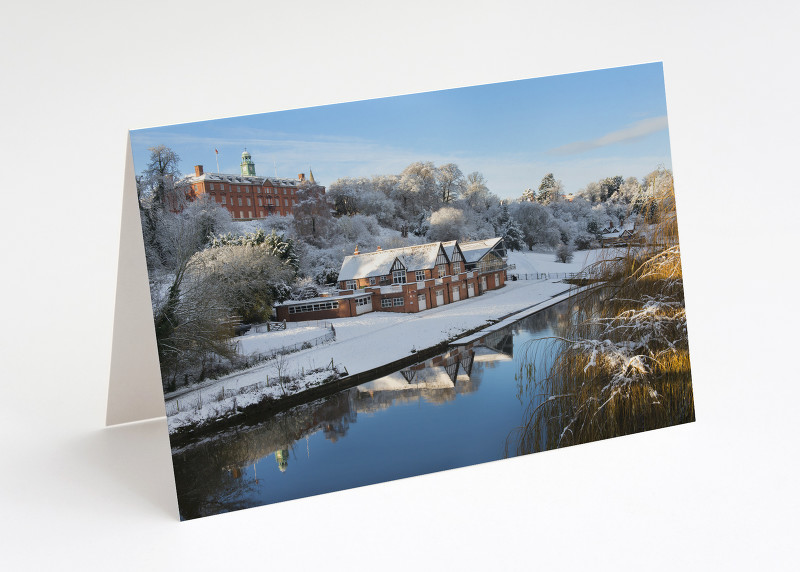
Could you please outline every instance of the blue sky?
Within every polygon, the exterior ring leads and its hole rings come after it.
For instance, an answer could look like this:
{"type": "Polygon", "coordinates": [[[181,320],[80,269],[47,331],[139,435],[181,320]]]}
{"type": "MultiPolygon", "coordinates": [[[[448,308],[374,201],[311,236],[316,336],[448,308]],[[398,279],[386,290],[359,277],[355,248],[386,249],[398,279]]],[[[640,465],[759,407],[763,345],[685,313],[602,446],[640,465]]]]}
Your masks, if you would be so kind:
{"type": "Polygon", "coordinates": [[[337,178],[396,174],[413,161],[455,162],[465,174],[478,170],[487,178],[489,189],[502,198],[518,198],[526,188],[536,188],[549,171],[564,183],[567,192],[575,192],[590,182],[614,175],[641,177],[660,166],[671,168],[662,64],[656,63],[424,93],[131,131],[135,170],[139,174],[148,162],[148,148],[162,143],[180,154],[182,173],[191,173],[195,164],[203,164],[205,171],[216,171],[215,148],[219,150],[220,172],[240,173],[241,152],[247,147],[260,175],[290,177],[313,170],[316,181],[327,186],[337,178]]]}

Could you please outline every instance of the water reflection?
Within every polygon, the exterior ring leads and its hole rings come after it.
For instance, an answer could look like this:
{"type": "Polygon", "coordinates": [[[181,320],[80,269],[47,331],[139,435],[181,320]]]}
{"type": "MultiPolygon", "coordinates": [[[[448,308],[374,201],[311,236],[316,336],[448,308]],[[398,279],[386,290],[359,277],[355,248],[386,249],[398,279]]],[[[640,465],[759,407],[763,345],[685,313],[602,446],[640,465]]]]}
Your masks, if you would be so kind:
{"type": "Polygon", "coordinates": [[[515,377],[514,351],[533,338],[550,335],[571,308],[564,303],[435,357],[373,381],[273,416],[257,425],[231,430],[204,441],[172,452],[182,519],[192,518],[440,470],[503,458],[506,435],[519,423],[523,412],[515,377]]]}

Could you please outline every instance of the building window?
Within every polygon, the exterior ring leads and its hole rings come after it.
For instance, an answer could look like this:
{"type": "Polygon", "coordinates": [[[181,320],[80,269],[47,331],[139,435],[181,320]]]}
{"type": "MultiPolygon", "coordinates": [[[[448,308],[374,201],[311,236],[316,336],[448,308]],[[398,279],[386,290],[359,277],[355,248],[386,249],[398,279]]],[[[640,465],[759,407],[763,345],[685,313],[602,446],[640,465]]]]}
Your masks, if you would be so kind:
{"type": "Polygon", "coordinates": [[[374,285],[376,284],[376,280],[375,277],[370,277],[369,279],[369,283],[370,285],[374,285]]]}
{"type": "Polygon", "coordinates": [[[387,308],[392,306],[392,299],[388,298],[383,298],[381,301],[381,307],[383,308],[387,308]]]}
{"type": "Polygon", "coordinates": [[[345,283],[345,289],[350,289],[354,290],[357,289],[357,285],[355,280],[347,280],[345,283]]]}
{"type": "Polygon", "coordinates": [[[223,196],[221,198],[221,204],[225,205],[226,203],[226,198],[227,197],[223,196]]]}
{"type": "Polygon", "coordinates": [[[258,206],[263,206],[262,203],[262,198],[260,197],[258,197],[258,206]]]}
{"type": "Polygon", "coordinates": [[[215,188],[214,183],[210,183],[210,190],[214,190],[215,188]]]}
{"type": "Polygon", "coordinates": [[[416,276],[416,281],[424,281],[425,278],[424,271],[419,270],[415,272],[416,276]]]}
{"type": "Polygon", "coordinates": [[[239,218],[244,218],[244,212],[240,210],[239,213],[239,218]]]}
{"type": "Polygon", "coordinates": [[[459,274],[461,271],[461,266],[460,262],[454,262],[452,265],[453,270],[453,274],[459,274]]]}
{"type": "Polygon", "coordinates": [[[240,196],[238,199],[238,206],[242,206],[242,199],[240,196]]]}
{"type": "Polygon", "coordinates": [[[264,211],[262,210],[259,211],[259,216],[263,218],[264,216],[264,211]]]}
{"type": "Polygon", "coordinates": [[[338,308],[338,301],[329,301],[325,302],[321,302],[312,304],[297,305],[295,306],[289,306],[288,310],[289,314],[317,311],[329,310],[338,308]]]}
{"type": "Polygon", "coordinates": [[[393,280],[393,284],[402,284],[406,283],[406,270],[396,270],[392,272],[393,280]]]}
{"type": "Polygon", "coordinates": [[[247,206],[251,206],[251,199],[249,197],[246,199],[247,205],[247,206]]]}
{"type": "Polygon", "coordinates": [[[252,211],[248,211],[248,218],[253,218],[252,213],[252,211]]]}
{"type": "Polygon", "coordinates": [[[356,306],[365,306],[371,304],[371,300],[369,296],[364,296],[366,297],[361,297],[356,299],[356,306]]]}
{"type": "Polygon", "coordinates": [[[288,200],[286,199],[284,199],[284,206],[288,206],[288,200]]]}
{"type": "Polygon", "coordinates": [[[397,298],[393,298],[393,305],[397,307],[398,306],[403,306],[404,304],[404,298],[400,297],[395,297],[397,298]]]}
{"type": "Polygon", "coordinates": [[[441,278],[445,276],[446,274],[446,266],[445,264],[441,264],[437,266],[438,272],[438,277],[441,278]]]}

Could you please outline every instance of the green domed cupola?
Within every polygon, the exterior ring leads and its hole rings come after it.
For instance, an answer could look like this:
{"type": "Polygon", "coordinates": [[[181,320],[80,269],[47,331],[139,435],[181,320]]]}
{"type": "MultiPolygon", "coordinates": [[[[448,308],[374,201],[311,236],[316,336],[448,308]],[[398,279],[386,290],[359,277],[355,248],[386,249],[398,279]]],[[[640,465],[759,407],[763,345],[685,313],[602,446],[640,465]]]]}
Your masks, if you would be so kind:
{"type": "Polygon", "coordinates": [[[255,165],[251,158],[251,155],[247,152],[246,148],[242,154],[241,167],[241,172],[242,176],[255,176],[255,165]]]}

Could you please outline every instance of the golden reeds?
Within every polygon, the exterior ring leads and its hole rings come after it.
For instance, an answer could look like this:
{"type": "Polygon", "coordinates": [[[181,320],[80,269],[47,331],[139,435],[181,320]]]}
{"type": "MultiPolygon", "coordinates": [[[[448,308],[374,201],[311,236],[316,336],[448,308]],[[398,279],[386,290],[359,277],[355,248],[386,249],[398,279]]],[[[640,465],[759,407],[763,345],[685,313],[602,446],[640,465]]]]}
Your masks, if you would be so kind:
{"type": "Polygon", "coordinates": [[[672,178],[670,172],[662,171],[651,179],[652,186],[637,204],[638,216],[635,234],[624,248],[608,249],[600,260],[585,270],[587,281],[601,285],[583,292],[577,297],[572,320],[565,323],[559,337],[538,343],[528,349],[519,372],[520,392],[529,402],[522,424],[509,438],[506,447],[508,455],[514,442],[515,455],[583,443],[693,421],[694,413],[680,254],[672,178]],[[551,365],[545,356],[557,354],[551,365]]]}

